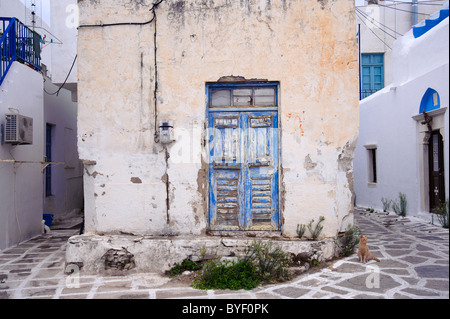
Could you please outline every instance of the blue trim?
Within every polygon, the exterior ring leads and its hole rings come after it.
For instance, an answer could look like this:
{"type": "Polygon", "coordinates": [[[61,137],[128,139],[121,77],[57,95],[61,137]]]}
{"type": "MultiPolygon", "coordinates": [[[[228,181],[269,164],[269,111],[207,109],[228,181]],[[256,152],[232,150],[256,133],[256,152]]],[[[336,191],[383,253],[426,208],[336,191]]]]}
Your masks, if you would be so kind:
{"type": "Polygon", "coordinates": [[[415,38],[417,38],[421,36],[430,30],[437,25],[442,21],[448,17],[449,17],[449,9],[443,9],[439,11],[438,16],[437,18],[433,19],[427,19],[420,23],[420,24],[413,27],[413,34],[415,38]]]}
{"type": "Polygon", "coordinates": [[[266,111],[278,111],[278,107],[249,107],[241,108],[237,107],[237,108],[232,107],[226,108],[222,108],[216,107],[218,108],[209,108],[209,112],[247,112],[266,111]]]}
{"type": "Polygon", "coordinates": [[[427,112],[440,108],[440,97],[438,93],[434,89],[428,88],[424,95],[423,96],[421,101],[419,110],[419,114],[423,113],[423,111],[427,112]],[[434,102],[433,95],[437,93],[437,103],[435,106],[434,102]]]}

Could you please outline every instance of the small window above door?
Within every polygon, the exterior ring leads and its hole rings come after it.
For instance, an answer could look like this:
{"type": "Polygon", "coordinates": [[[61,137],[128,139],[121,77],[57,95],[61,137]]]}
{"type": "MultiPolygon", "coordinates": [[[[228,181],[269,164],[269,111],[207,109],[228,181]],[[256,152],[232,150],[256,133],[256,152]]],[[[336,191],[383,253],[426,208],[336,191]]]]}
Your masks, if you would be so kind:
{"type": "Polygon", "coordinates": [[[220,87],[211,89],[210,103],[209,107],[213,108],[218,107],[277,107],[276,87],[243,87],[220,87]]]}

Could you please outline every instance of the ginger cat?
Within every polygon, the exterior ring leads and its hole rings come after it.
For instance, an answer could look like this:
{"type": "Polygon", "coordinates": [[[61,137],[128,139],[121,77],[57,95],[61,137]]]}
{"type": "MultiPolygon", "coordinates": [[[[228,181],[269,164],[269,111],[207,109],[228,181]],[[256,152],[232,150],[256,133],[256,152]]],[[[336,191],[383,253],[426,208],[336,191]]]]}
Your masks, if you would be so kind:
{"type": "Polygon", "coordinates": [[[360,235],[360,239],[358,252],[358,256],[360,260],[360,262],[365,263],[370,260],[376,260],[377,262],[381,262],[380,261],[378,258],[372,257],[369,249],[367,243],[367,236],[360,235]]]}

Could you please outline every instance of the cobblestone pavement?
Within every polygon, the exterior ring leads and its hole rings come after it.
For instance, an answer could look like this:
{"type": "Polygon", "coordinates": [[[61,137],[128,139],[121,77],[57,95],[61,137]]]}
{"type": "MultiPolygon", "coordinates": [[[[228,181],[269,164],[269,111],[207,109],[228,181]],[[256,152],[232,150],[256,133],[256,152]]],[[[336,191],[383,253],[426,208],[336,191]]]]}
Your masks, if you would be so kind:
{"type": "Polygon", "coordinates": [[[368,244],[373,256],[378,257],[381,262],[371,261],[366,264],[359,263],[356,254],[330,263],[330,266],[319,270],[307,272],[289,282],[264,286],[248,291],[222,291],[214,290],[204,291],[191,288],[188,284],[174,281],[156,274],[136,274],[120,277],[87,276],[82,274],[64,275],[66,241],[70,236],[76,234],[76,230],[58,230],[46,235],[40,236],[0,253],[0,299],[33,299],[38,298],[51,299],[159,299],[166,298],[189,299],[287,299],[293,298],[326,299],[334,298],[355,299],[378,298],[449,299],[449,233],[447,229],[431,225],[414,218],[402,218],[382,213],[373,213],[357,210],[355,214],[355,222],[369,238],[368,244]]]}

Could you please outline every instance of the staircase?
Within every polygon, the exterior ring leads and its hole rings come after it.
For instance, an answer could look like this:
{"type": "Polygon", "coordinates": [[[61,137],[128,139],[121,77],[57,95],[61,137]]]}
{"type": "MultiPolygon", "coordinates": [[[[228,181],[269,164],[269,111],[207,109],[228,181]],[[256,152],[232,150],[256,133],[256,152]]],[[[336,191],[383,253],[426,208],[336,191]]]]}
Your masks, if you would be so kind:
{"type": "Polygon", "coordinates": [[[41,68],[40,61],[40,47],[41,39],[40,35],[26,26],[16,18],[12,18],[0,17],[0,85],[1,85],[5,77],[13,62],[16,61],[20,62],[29,66],[39,72],[41,68]]]}
{"type": "Polygon", "coordinates": [[[436,12],[430,16],[430,18],[423,21],[413,27],[413,32],[414,38],[417,38],[421,36],[427,32],[438,24],[445,19],[449,17],[449,9],[448,2],[442,9],[436,12]]]}

